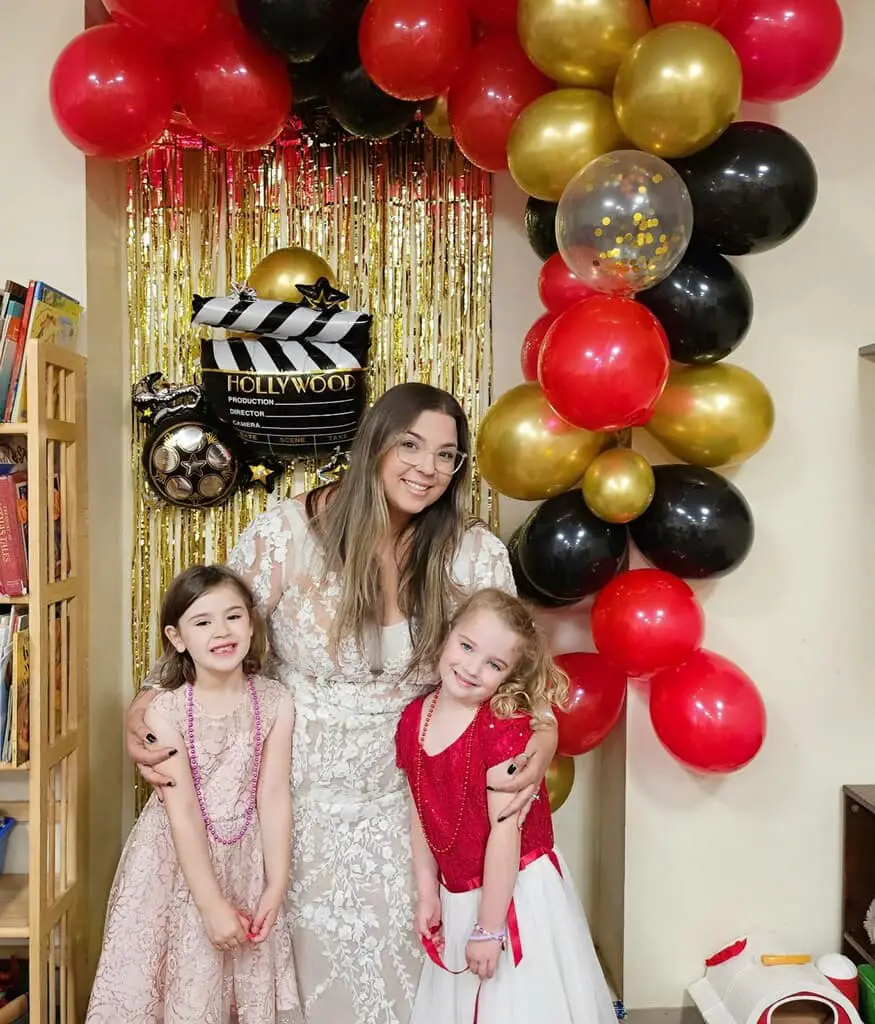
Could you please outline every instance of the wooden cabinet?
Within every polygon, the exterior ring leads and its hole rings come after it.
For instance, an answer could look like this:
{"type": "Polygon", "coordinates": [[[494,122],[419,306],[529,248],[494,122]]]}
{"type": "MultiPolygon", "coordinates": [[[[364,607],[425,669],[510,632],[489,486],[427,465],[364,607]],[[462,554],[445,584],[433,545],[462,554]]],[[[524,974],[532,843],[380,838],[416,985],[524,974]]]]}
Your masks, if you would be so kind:
{"type": "Polygon", "coordinates": [[[875,784],[843,787],[843,889],[842,912],[842,952],[858,964],[868,963],[875,966],[875,784]]]}
{"type": "Polygon", "coordinates": [[[29,1019],[32,1024],[76,1024],[87,997],[85,982],[87,851],[87,732],[88,568],[85,391],[85,361],[73,352],[43,341],[30,341],[26,351],[26,423],[0,424],[0,435],[25,438],[27,450],[28,595],[11,599],[13,604],[26,606],[29,623],[29,761],[17,767],[0,764],[0,807],[28,828],[28,874],[0,874],[0,957],[15,948],[29,959],[29,1019]],[[3,782],[17,782],[27,780],[26,799],[9,800],[3,782]]]}

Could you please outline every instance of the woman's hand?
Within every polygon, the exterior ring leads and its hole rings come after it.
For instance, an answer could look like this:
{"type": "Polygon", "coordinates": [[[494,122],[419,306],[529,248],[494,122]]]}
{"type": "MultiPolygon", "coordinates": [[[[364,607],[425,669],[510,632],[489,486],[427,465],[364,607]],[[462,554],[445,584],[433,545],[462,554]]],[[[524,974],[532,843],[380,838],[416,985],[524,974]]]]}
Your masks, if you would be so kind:
{"type": "Polygon", "coordinates": [[[532,717],[533,736],[524,753],[515,758],[508,770],[508,779],[499,783],[493,782],[490,788],[494,791],[514,793],[514,797],[503,809],[499,820],[503,820],[517,813],[517,824],[521,828],[555,755],[558,741],[558,729],[555,718],[532,717]]]}
{"type": "Polygon", "coordinates": [[[173,782],[154,768],[178,752],[173,748],[157,746],[156,738],[149,729],[145,720],[146,710],[156,695],[155,689],[143,689],[138,694],[129,707],[126,717],[126,747],[129,758],[136,764],[144,780],[156,789],[157,796],[161,799],[161,789],[165,786],[174,786],[173,782]]]}

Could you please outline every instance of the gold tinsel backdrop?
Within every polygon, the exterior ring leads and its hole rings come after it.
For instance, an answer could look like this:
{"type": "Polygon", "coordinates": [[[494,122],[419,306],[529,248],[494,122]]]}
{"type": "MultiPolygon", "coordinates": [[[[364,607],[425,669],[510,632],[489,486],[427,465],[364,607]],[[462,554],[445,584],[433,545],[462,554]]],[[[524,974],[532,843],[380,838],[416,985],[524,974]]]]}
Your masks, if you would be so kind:
{"type": "MultiPolygon", "coordinates": [[[[419,133],[380,144],[345,138],[326,146],[300,139],[257,152],[232,153],[178,143],[160,146],[131,165],[128,191],[127,240],[131,381],[157,371],[176,384],[199,379],[199,341],[205,329],[190,326],[192,295],[226,295],[267,254],[290,243],[316,251],[336,270],[339,286],[351,297],[348,306],[373,315],[368,391],[372,400],[388,387],[406,380],[420,380],[448,389],[463,403],[475,433],[491,398],[491,199],[489,175],[466,162],[449,144],[419,133]]],[[[289,465],[270,497],[260,488],[239,490],[223,506],[202,510],[181,509],[161,502],[149,492],[140,461],[143,429],[135,426],[131,462],[134,508],[132,659],[135,687],[145,677],[160,647],[157,619],[161,595],[176,572],[195,562],[222,562],[244,526],[268,504],[314,485],[316,465],[311,459],[289,465]]],[[[483,496],[477,474],[471,494],[472,511],[496,527],[496,515],[488,490],[483,496]]]]}

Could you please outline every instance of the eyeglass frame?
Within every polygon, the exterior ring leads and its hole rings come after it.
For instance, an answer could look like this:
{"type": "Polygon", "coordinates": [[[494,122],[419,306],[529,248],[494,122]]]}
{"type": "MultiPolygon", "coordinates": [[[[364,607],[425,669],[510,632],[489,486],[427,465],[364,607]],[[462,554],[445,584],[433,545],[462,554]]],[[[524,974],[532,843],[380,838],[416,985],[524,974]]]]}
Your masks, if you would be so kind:
{"type": "Polygon", "coordinates": [[[452,479],[462,469],[468,458],[468,453],[456,448],[454,451],[459,463],[448,473],[443,472],[437,461],[437,455],[446,448],[430,449],[420,449],[418,453],[419,457],[418,462],[409,462],[402,454],[402,445],[406,442],[411,442],[415,444],[419,444],[418,440],[410,435],[406,434],[400,436],[394,441],[392,446],[398,458],[403,464],[412,468],[419,468],[425,456],[432,455],[435,474],[452,479]]]}

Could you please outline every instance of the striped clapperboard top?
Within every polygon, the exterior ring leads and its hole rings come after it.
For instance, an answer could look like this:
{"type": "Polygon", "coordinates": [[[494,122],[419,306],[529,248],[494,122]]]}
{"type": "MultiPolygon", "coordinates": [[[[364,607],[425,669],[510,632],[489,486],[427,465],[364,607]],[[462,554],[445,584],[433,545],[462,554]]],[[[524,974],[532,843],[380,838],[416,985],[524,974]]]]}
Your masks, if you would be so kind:
{"type": "Polygon", "coordinates": [[[205,396],[220,419],[230,424],[252,451],[280,458],[291,458],[335,448],[347,448],[354,437],[366,401],[365,374],[368,362],[371,316],[358,312],[339,310],[316,310],[298,305],[261,300],[242,301],[230,297],[204,300],[193,321],[202,323],[204,316],[229,330],[252,332],[268,330],[257,338],[233,339],[204,339],[201,343],[201,363],[205,396]]]}

